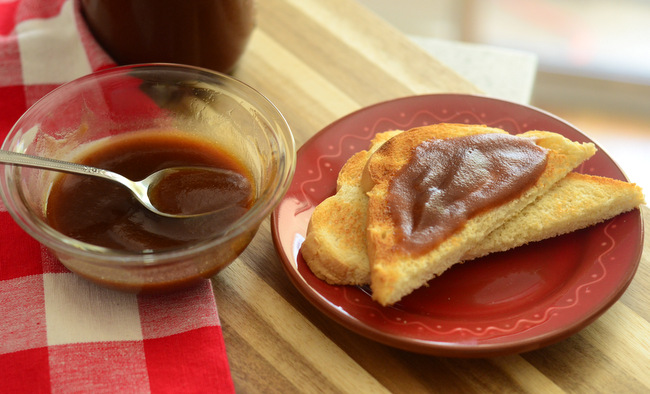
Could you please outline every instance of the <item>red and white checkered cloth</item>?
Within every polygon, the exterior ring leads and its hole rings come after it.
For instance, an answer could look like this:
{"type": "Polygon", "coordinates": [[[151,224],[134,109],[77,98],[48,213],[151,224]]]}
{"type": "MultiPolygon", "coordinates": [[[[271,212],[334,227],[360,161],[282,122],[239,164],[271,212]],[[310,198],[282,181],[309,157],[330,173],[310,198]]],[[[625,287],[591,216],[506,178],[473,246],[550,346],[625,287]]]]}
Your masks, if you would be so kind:
{"type": "MultiPolygon", "coordinates": [[[[234,392],[214,295],[209,281],[187,291],[165,296],[141,296],[116,292],[98,287],[69,272],[48,251],[19,228],[0,200],[0,392],[130,392],[234,392]]],[[[0,140],[4,138],[21,114],[41,96],[63,83],[100,69],[110,67],[114,64],[92,38],[85,25],[74,0],[0,0],[0,140]]]]}

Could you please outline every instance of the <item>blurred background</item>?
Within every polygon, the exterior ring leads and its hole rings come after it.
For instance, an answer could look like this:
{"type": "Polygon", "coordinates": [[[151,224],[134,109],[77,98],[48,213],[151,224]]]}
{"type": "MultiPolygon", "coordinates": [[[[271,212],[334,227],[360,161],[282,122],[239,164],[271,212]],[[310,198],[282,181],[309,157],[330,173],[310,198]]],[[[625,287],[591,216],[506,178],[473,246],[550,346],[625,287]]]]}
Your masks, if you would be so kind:
{"type": "Polygon", "coordinates": [[[570,122],[593,139],[616,160],[632,181],[650,191],[650,77],[650,0],[357,0],[406,34],[440,60],[456,70],[490,95],[529,104],[550,112],[570,122]],[[464,65],[487,61],[493,76],[492,81],[474,73],[474,69],[464,65]]]}

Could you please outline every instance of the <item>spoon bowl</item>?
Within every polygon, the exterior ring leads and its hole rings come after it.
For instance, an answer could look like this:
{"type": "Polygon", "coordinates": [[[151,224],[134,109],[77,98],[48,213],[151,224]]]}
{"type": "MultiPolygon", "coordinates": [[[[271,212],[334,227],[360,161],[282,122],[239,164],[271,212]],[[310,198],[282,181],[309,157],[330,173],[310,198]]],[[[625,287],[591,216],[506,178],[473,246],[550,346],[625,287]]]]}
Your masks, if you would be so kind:
{"type": "Polygon", "coordinates": [[[155,172],[140,181],[134,181],[114,172],[77,163],[19,153],[10,151],[0,150],[0,163],[17,165],[61,172],[103,178],[117,183],[127,188],[136,199],[146,208],[156,214],[164,217],[181,219],[213,214],[228,207],[226,206],[210,206],[209,202],[201,204],[201,208],[210,207],[207,209],[193,210],[189,212],[166,212],[158,209],[150,197],[155,194],[156,189],[165,179],[174,174],[191,173],[195,175],[198,171],[201,176],[212,177],[216,176],[231,175],[232,171],[219,168],[192,166],[187,166],[166,168],[155,172]]]}

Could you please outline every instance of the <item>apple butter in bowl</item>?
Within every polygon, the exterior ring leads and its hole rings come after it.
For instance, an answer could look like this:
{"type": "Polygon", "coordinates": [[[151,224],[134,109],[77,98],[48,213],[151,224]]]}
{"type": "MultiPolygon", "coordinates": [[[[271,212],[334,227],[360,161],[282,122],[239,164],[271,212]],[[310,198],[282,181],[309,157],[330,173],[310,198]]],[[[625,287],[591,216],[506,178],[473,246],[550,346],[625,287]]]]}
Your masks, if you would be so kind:
{"type": "Polygon", "coordinates": [[[120,67],[91,74],[57,88],[38,102],[23,115],[6,138],[2,149],[74,162],[114,171],[136,181],[160,169],[181,166],[223,168],[223,176],[205,178],[205,172],[183,172],[164,180],[150,197],[167,209],[182,211],[201,209],[207,204],[218,211],[205,215],[182,219],[159,216],[140,205],[124,187],[104,179],[8,165],[0,165],[0,192],[8,211],[22,228],[52,251],[68,269],[99,284],[126,291],[152,293],[182,288],[216,274],[235,259],[248,245],[260,225],[284,195],[293,175],[295,164],[295,145],[290,129],[279,111],[263,96],[243,83],[225,75],[195,67],[166,64],[152,64],[120,67]]]}

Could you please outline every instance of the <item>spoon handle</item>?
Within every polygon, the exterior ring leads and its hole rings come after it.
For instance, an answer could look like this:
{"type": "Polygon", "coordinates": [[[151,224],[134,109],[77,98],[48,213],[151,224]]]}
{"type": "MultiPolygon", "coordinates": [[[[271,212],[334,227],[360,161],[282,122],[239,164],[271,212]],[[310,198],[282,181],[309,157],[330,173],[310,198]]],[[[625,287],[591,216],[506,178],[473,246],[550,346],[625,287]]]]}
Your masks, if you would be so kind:
{"type": "Polygon", "coordinates": [[[0,150],[0,163],[11,164],[55,171],[78,174],[96,176],[123,183],[126,178],[116,173],[98,168],[76,163],[62,161],[54,159],[35,156],[4,150],[0,150]]]}

